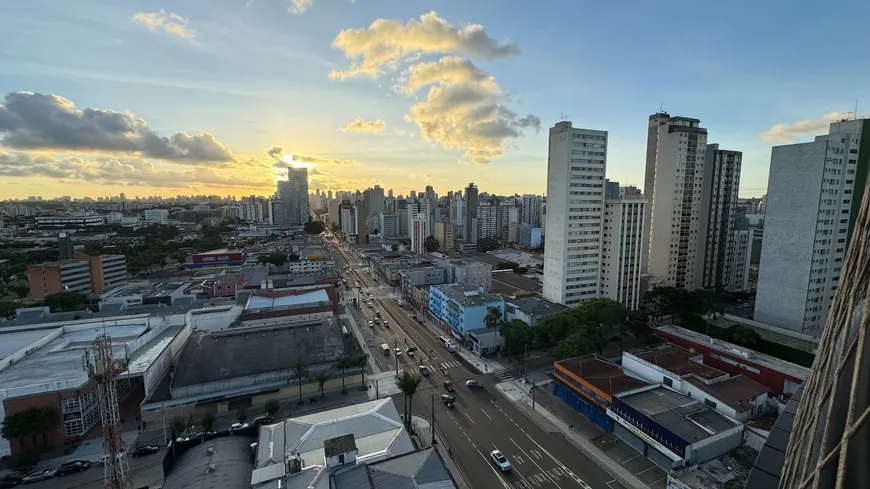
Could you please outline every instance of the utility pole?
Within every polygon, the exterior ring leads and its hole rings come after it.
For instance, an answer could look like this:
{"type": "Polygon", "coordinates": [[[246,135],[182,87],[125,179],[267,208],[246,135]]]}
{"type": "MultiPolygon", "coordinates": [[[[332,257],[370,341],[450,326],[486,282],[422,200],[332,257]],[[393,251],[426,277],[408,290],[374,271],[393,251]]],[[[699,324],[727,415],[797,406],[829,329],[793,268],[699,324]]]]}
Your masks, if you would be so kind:
{"type": "Polygon", "coordinates": [[[524,348],[524,374],[523,376],[526,382],[528,382],[527,368],[528,354],[528,345],[526,344],[524,348]]]}
{"type": "Polygon", "coordinates": [[[535,391],[535,383],[533,378],[532,382],[532,386],[531,390],[532,396],[532,408],[534,411],[535,407],[536,398],[535,391]]]}
{"type": "Polygon", "coordinates": [[[431,429],[431,443],[432,445],[436,444],[435,435],[435,408],[434,410],[435,402],[435,397],[434,393],[431,393],[431,417],[430,421],[431,429]]]}
{"type": "Polygon", "coordinates": [[[398,355],[396,351],[398,348],[397,343],[398,345],[398,339],[394,337],[394,350],[395,362],[396,368],[395,368],[397,376],[399,375],[399,359],[398,355]]]}
{"type": "Polygon", "coordinates": [[[167,436],[166,429],[166,425],[165,414],[166,412],[165,407],[165,403],[161,402],[161,417],[163,428],[163,438],[165,442],[169,441],[167,436]]]}

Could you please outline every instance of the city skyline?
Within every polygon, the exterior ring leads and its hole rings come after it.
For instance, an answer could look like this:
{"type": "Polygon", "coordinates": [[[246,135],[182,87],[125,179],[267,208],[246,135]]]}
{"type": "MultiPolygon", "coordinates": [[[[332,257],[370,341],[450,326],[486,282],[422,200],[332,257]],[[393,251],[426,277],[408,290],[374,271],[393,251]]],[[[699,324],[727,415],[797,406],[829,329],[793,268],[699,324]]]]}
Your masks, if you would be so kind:
{"type": "MultiPolygon", "coordinates": [[[[759,197],[766,192],[771,146],[807,140],[856,108],[855,99],[866,99],[870,68],[854,64],[851,55],[825,49],[826,27],[842,24],[869,7],[816,13],[762,6],[748,19],[737,6],[708,6],[700,13],[720,19],[715,25],[684,23],[686,13],[679,6],[653,5],[620,12],[602,5],[583,7],[582,15],[601,19],[581,32],[571,31],[571,15],[545,16],[529,4],[501,10],[488,3],[458,7],[445,1],[413,6],[402,2],[315,1],[289,12],[284,2],[222,2],[169,6],[151,2],[107,6],[86,0],[75,6],[47,3],[15,3],[0,21],[5,47],[0,60],[0,195],[11,198],[131,194],[169,196],[180,194],[270,195],[283,168],[296,164],[311,166],[310,188],[360,191],[377,184],[404,194],[415,188],[459,189],[472,180],[493,194],[545,194],[547,129],[564,117],[578,127],[609,131],[608,178],[642,188],[648,114],[662,108],[675,116],[701,119],[723,149],[743,152],[740,197],[759,197]],[[772,21],[788,23],[805,34],[785,44],[781,31],[769,29],[772,21]],[[667,42],[645,42],[648,24],[672,30],[667,42]],[[850,75],[828,91],[829,75],[848,66],[850,75]],[[573,32],[574,43],[552,43],[551,32],[573,32]],[[581,50],[590,64],[565,62],[582,45],[595,46],[581,50]],[[649,73],[680,73],[665,83],[650,83],[649,73]],[[675,39],[691,39],[700,56],[684,58],[685,44],[675,39]],[[546,29],[527,29],[524,18],[539,18],[546,29]],[[731,36],[732,19],[742,27],[741,37],[731,36]],[[809,57],[820,61],[811,65],[800,61],[809,57]]],[[[858,49],[869,43],[859,33],[846,30],[843,40],[858,49]]]]}

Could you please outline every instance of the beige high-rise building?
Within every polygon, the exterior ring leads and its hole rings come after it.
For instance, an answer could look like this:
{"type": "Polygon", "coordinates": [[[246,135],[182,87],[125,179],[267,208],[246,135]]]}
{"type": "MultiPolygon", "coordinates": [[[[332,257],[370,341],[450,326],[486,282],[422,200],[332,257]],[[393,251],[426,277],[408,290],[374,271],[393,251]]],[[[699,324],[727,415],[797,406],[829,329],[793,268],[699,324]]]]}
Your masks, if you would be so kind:
{"type": "Polygon", "coordinates": [[[434,223],[434,237],[439,243],[439,251],[446,253],[451,253],[454,249],[454,243],[455,239],[454,234],[454,224],[450,222],[439,221],[434,223]]]}

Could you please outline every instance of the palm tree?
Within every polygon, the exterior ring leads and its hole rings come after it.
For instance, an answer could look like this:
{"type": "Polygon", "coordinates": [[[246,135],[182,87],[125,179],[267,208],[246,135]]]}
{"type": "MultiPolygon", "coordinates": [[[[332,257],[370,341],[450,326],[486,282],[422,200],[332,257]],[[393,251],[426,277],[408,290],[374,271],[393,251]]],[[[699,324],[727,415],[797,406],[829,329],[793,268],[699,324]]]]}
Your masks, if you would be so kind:
{"type": "Polygon", "coordinates": [[[411,406],[413,396],[418,389],[422,381],[422,377],[406,370],[396,379],[396,384],[400,389],[404,395],[405,405],[405,418],[406,428],[410,431],[411,423],[411,417],[412,411],[411,406]]]}
{"type": "Polygon", "coordinates": [[[302,383],[304,379],[308,376],[310,372],[308,367],[305,363],[300,360],[298,360],[293,368],[292,378],[298,380],[299,396],[298,404],[302,404],[302,383]]]}
{"type": "Polygon", "coordinates": [[[5,439],[10,440],[14,439],[18,440],[19,444],[23,449],[24,445],[24,440],[27,435],[31,433],[31,427],[27,418],[27,411],[23,411],[14,414],[6,415],[0,427],[0,435],[5,439]]]}
{"type": "Polygon", "coordinates": [[[360,368],[361,382],[361,390],[366,390],[365,383],[365,377],[366,369],[368,365],[367,359],[367,355],[364,353],[353,358],[354,366],[360,368]]]}
{"type": "Polygon", "coordinates": [[[34,421],[33,430],[36,432],[41,433],[43,440],[43,445],[47,444],[47,432],[56,428],[61,420],[57,410],[51,407],[42,407],[33,409],[34,415],[33,423],[34,421]]]}
{"type": "Polygon", "coordinates": [[[329,380],[329,376],[325,371],[321,371],[314,375],[314,380],[318,383],[322,398],[325,397],[324,390],[325,383],[329,380]]]}
{"type": "Polygon", "coordinates": [[[336,360],[332,367],[341,371],[342,383],[342,394],[348,394],[345,386],[345,376],[344,376],[346,368],[352,368],[351,358],[347,356],[343,356],[336,360]]]}

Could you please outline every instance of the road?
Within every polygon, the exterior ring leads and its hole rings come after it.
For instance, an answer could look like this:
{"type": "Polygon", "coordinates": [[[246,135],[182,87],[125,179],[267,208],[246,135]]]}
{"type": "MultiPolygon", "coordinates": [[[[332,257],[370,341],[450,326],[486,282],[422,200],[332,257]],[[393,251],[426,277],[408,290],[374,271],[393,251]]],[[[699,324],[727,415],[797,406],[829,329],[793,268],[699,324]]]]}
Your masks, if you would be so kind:
{"type": "MultiPolygon", "coordinates": [[[[436,428],[472,487],[516,489],[623,489],[614,477],[560,436],[546,432],[524,414],[496,388],[497,377],[479,374],[460,357],[439,346],[437,335],[410,316],[413,312],[399,306],[396,300],[390,296],[391,287],[375,288],[379,286],[364,268],[351,267],[348,280],[359,279],[364,291],[366,287],[373,292],[375,307],[392,325],[388,332],[382,327],[375,328],[381,336],[392,337],[404,349],[406,344],[416,346],[419,350],[414,360],[404,353],[399,361],[399,368],[418,368],[421,362],[431,368],[431,374],[424,378],[412,406],[414,414],[432,417],[433,400],[436,428]],[[489,453],[495,449],[502,451],[512,464],[513,471],[502,474],[489,458],[489,453]],[[447,393],[443,383],[450,380],[455,386],[456,408],[450,409],[441,400],[441,395],[447,393]],[[484,388],[474,389],[466,387],[465,382],[472,379],[478,380],[484,388]]],[[[338,246],[344,261],[355,262],[338,246]]]]}

